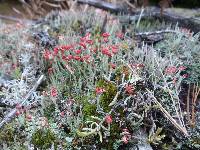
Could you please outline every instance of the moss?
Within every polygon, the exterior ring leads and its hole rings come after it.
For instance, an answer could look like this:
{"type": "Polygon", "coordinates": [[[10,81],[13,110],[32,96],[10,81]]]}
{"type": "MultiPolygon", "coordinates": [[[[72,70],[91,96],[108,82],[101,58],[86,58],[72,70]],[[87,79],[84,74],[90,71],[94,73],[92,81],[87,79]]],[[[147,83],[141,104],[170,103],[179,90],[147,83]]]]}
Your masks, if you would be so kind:
{"type": "Polygon", "coordinates": [[[121,126],[117,123],[112,123],[111,126],[111,131],[110,129],[111,133],[111,136],[113,136],[117,138],[117,136],[118,138],[121,131],[120,127],[118,126],[121,126]]]}
{"type": "Polygon", "coordinates": [[[120,125],[117,123],[112,123],[111,125],[110,136],[106,138],[109,140],[105,141],[105,140],[101,143],[99,143],[99,147],[100,147],[107,150],[113,150],[113,146],[117,139],[120,139],[120,135],[121,131],[120,125]]]}
{"type": "Polygon", "coordinates": [[[22,73],[19,67],[17,67],[13,72],[12,76],[16,79],[19,79],[20,78],[22,73]]]}
{"type": "Polygon", "coordinates": [[[14,127],[13,129],[12,125],[9,124],[7,125],[2,129],[4,130],[1,130],[0,135],[0,143],[4,143],[5,142],[9,144],[10,143],[14,142],[14,127]]]}
{"type": "MultiPolygon", "coordinates": [[[[117,92],[117,88],[116,85],[110,82],[101,79],[97,82],[96,87],[100,87],[105,89],[105,91],[100,97],[100,105],[102,109],[103,107],[104,112],[108,112],[112,109],[111,108],[109,105],[113,100],[117,92]]],[[[120,135],[121,129],[119,123],[115,123],[113,120],[113,122],[111,125],[110,135],[107,142],[105,141],[102,143],[98,143],[101,145],[99,145],[100,147],[108,150],[112,150],[113,149],[113,145],[116,141],[116,139],[120,139],[120,135]]],[[[83,110],[84,115],[87,115],[87,117],[92,116],[98,116],[98,114],[96,111],[96,106],[97,105],[91,104],[86,100],[85,100],[83,110]]],[[[121,71],[126,72],[127,67],[121,66],[117,73],[117,75],[121,76],[122,75],[121,71]]],[[[123,118],[125,115],[122,108],[121,107],[116,110],[120,113],[120,118],[123,118]]],[[[85,141],[85,144],[92,145],[85,141]]],[[[92,139],[94,138],[96,137],[92,137],[92,139]]],[[[114,114],[111,115],[114,116],[114,114]]],[[[119,98],[121,97],[120,95],[119,98]]]]}
{"type": "Polygon", "coordinates": [[[27,136],[25,132],[22,132],[25,130],[24,126],[18,126],[17,121],[16,123],[14,119],[11,123],[5,125],[0,131],[0,147],[3,145],[1,144],[5,144],[11,148],[9,149],[13,149],[12,147],[16,148],[16,144],[17,145],[17,149],[21,150],[26,148],[26,145],[24,144],[27,139],[26,140],[26,136],[27,136]]]}
{"type": "Polygon", "coordinates": [[[105,89],[105,92],[101,95],[100,100],[100,104],[103,109],[105,112],[109,112],[111,109],[111,107],[109,105],[113,100],[117,92],[117,88],[116,85],[110,82],[108,82],[104,80],[99,80],[97,84],[97,87],[100,87],[105,89]]]}
{"type": "Polygon", "coordinates": [[[76,20],[72,23],[71,27],[73,31],[78,32],[82,31],[83,29],[82,30],[83,24],[81,20],[76,20]]]}
{"type": "Polygon", "coordinates": [[[56,105],[52,104],[51,105],[45,108],[44,111],[44,116],[48,118],[49,119],[52,117],[55,111],[55,106],[56,105]]]}
{"type": "Polygon", "coordinates": [[[122,79],[122,75],[125,74],[125,80],[128,80],[130,73],[129,68],[126,66],[120,66],[116,69],[115,74],[115,81],[119,81],[118,82],[122,79]]]}
{"type": "Polygon", "coordinates": [[[35,148],[37,148],[41,150],[44,150],[50,148],[52,145],[53,143],[54,145],[55,150],[56,148],[56,138],[55,136],[50,129],[39,129],[32,135],[32,139],[31,141],[35,148]]]}
{"type": "Polygon", "coordinates": [[[116,142],[111,139],[118,139],[120,138],[120,134],[121,130],[120,125],[117,123],[112,123],[111,126],[111,131],[110,129],[111,134],[111,138],[110,140],[114,142],[112,143],[116,142]]]}
{"type": "Polygon", "coordinates": [[[92,104],[91,104],[87,102],[88,103],[84,103],[83,111],[84,115],[84,116],[88,117],[92,116],[96,116],[94,115],[97,114],[96,109],[97,108],[96,105],[92,104]]]}
{"type": "Polygon", "coordinates": [[[79,95],[79,96],[74,97],[79,104],[82,105],[83,105],[83,109],[84,119],[90,118],[90,116],[94,116],[97,115],[96,108],[97,108],[95,104],[93,104],[89,103],[89,99],[93,98],[94,95],[87,96],[83,96],[79,95]]]}

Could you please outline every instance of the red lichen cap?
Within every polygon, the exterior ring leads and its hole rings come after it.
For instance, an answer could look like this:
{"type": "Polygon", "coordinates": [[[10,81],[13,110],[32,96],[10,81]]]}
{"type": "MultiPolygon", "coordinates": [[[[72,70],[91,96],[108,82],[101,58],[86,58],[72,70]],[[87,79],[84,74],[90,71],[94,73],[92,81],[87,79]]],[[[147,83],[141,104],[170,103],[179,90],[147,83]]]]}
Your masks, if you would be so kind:
{"type": "Polygon", "coordinates": [[[107,38],[111,35],[110,34],[106,32],[102,34],[102,37],[107,38]]]}
{"type": "Polygon", "coordinates": [[[111,124],[113,120],[112,121],[112,116],[111,115],[107,115],[105,118],[106,123],[111,124]]]}

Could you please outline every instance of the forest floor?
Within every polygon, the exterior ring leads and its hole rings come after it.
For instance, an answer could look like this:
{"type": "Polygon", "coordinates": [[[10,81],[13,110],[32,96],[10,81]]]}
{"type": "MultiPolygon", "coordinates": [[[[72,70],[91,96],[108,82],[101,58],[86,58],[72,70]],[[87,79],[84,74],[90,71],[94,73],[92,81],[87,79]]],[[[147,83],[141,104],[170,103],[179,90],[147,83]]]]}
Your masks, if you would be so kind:
{"type": "MultiPolygon", "coordinates": [[[[147,150],[190,149],[196,150],[200,148],[200,72],[200,48],[198,31],[194,33],[192,29],[183,27],[175,22],[167,22],[157,19],[141,19],[141,15],[125,22],[119,20],[130,16],[118,16],[102,10],[90,8],[84,11],[54,11],[32,23],[26,24],[23,19],[30,19],[24,15],[16,15],[12,8],[23,9],[19,5],[3,3],[0,7],[0,15],[13,17],[9,19],[3,19],[0,25],[0,144],[1,150],[14,149],[23,149],[27,150],[34,149],[91,149],[98,150],[102,149],[115,150],[143,149],[147,150]],[[18,18],[22,22],[17,22],[14,18],[18,18]]],[[[177,15],[185,18],[189,17],[200,23],[199,18],[200,14],[197,10],[174,8],[164,9],[168,14],[177,15]]]]}

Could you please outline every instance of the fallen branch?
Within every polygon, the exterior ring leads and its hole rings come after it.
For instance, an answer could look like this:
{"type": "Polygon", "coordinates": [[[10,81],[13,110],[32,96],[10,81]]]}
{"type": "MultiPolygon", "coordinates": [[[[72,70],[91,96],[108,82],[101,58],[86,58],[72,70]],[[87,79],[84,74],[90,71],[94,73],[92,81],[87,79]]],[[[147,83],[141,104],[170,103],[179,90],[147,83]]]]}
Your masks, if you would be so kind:
{"type": "MultiPolygon", "coordinates": [[[[33,87],[28,93],[24,99],[20,104],[21,105],[22,105],[26,102],[27,102],[29,98],[30,98],[32,94],[37,88],[41,83],[43,81],[44,77],[44,75],[43,76],[42,74],[36,83],[33,87]]],[[[15,108],[11,110],[4,118],[1,122],[0,125],[0,129],[7,123],[9,122],[14,118],[17,111],[17,109],[15,108]]]]}
{"type": "MultiPolygon", "coordinates": [[[[186,17],[178,15],[174,13],[164,12],[163,12],[162,16],[160,13],[160,9],[158,8],[149,8],[149,10],[144,11],[144,12],[141,17],[143,18],[141,19],[157,19],[161,21],[163,21],[169,23],[173,23],[175,26],[178,22],[179,27],[191,29],[193,32],[198,33],[200,30],[200,23],[199,19],[191,17],[186,17]]],[[[121,23],[129,24],[131,22],[137,22],[140,17],[140,11],[136,12],[135,11],[135,15],[129,16],[120,16],[119,19],[121,23]]]]}
{"type": "MultiPolygon", "coordinates": [[[[162,30],[158,31],[150,32],[145,32],[135,33],[135,35],[134,36],[136,41],[141,42],[149,43],[150,44],[154,44],[164,39],[164,38],[163,34],[172,33],[172,34],[176,34],[180,33],[179,31],[171,30],[162,30]]],[[[186,37],[186,35],[182,35],[185,37],[186,37]]]]}
{"type": "Polygon", "coordinates": [[[110,3],[100,0],[77,0],[77,2],[83,4],[87,4],[101,9],[108,10],[109,10],[113,12],[120,12],[124,11],[123,12],[127,10],[127,9],[124,8],[124,7],[110,3]]]}
{"type": "Polygon", "coordinates": [[[148,32],[136,33],[135,36],[147,36],[159,34],[172,33],[178,33],[178,31],[172,30],[159,30],[161,31],[148,32]]]}

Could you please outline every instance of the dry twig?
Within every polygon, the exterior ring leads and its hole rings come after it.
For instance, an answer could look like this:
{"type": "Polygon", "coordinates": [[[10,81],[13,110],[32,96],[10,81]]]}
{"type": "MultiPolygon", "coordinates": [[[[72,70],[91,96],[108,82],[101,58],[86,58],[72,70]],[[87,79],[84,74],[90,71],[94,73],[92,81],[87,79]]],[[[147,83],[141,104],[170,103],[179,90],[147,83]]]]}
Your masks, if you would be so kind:
{"type": "Polygon", "coordinates": [[[186,107],[187,113],[187,118],[189,122],[191,121],[190,118],[190,87],[191,85],[189,83],[189,87],[187,95],[187,109],[186,107]]]}
{"type": "Polygon", "coordinates": [[[186,129],[186,128],[178,124],[174,118],[173,120],[173,117],[169,114],[170,113],[166,111],[168,110],[165,110],[161,104],[162,103],[159,103],[157,99],[155,97],[150,90],[146,89],[149,94],[154,101],[159,107],[161,110],[165,115],[167,119],[169,119],[170,122],[180,131],[186,136],[190,136],[189,135],[186,129]]]}
{"type": "MultiPolygon", "coordinates": [[[[1,122],[0,125],[0,129],[7,123],[9,122],[14,118],[17,111],[17,109],[15,108],[11,110],[4,118],[1,122]]],[[[37,82],[36,83],[33,87],[28,93],[24,99],[21,104],[22,105],[26,102],[27,102],[29,98],[30,98],[32,94],[37,88],[41,83],[43,81],[44,77],[44,75],[41,75],[37,82]]]]}
{"type": "Polygon", "coordinates": [[[195,109],[197,98],[200,92],[200,87],[199,89],[198,84],[193,86],[192,99],[192,105],[191,120],[191,126],[194,127],[195,125],[195,109]]]}

